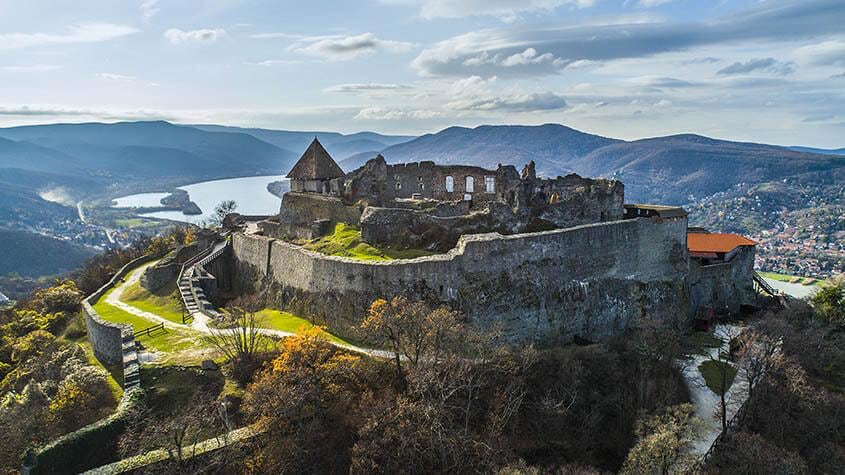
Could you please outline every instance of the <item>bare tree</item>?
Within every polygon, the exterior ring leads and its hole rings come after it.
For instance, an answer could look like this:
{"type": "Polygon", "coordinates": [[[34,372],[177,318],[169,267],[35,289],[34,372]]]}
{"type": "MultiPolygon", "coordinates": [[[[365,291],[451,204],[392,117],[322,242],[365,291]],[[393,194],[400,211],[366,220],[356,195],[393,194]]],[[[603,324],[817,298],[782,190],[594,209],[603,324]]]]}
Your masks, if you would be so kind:
{"type": "Polygon", "coordinates": [[[433,309],[422,301],[411,301],[405,297],[399,296],[389,300],[379,299],[373,302],[369,310],[367,318],[361,323],[361,329],[370,339],[387,346],[392,350],[399,386],[406,384],[406,376],[403,366],[403,359],[416,367],[424,357],[429,362],[436,362],[444,355],[450,336],[460,329],[458,313],[443,307],[433,309]]]}
{"type": "Polygon", "coordinates": [[[737,340],[739,345],[738,352],[738,366],[748,386],[748,398],[752,397],[755,386],[776,363],[777,357],[783,336],[783,322],[764,323],[758,328],[750,329],[743,332],[737,340]]]}
{"type": "Polygon", "coordinates": [[[220,350],[232,365],[236,379],[242,382],[246,382],[250,379],[253,372],[258,367],[259,355],[269,347],[269,340],[260,331],[259,318],[254,310],[247,307],[229,307],[229,312],[233,319],[233,325],[228,328],[212,330],[205,338],[208,343],[220,350]]]}

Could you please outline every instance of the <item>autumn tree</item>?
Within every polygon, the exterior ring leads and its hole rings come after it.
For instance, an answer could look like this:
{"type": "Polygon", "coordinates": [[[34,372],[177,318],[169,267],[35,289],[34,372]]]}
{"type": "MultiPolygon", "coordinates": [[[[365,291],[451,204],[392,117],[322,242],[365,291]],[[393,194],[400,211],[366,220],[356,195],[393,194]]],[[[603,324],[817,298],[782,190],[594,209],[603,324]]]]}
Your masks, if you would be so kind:
{"type": "Polygon", "coordinates": [[[264,423],[271,433],[268,443],[250,463],[255,471],[312,473],[335,472],[348,465],[347,448],[351,444],[345,438],[352,430],[344,422],[361,390],[357,385],[361,358],[331,345],[320,328],[303,329],[294,336],[283,339],[279,344],[280,353],[248,389],[244,401],[244,410],[253,418],[264,423]]]}
{"type": "Polygon", "coordinates": [[[432,308],[422,301],[412,301],[403,296],[397,296],[390,300],[378,299],[371,304],[367,316],[361,325],[361,329],[368,338],[377,344],[384,345],[392,352],[397,378],[400,386],[406,384],[406,375],[403,369],[403,360],[414,366],[418,365],[423,358],[435,364],[442,357],[452,335],[459,331],[460,325],[457,313],[445,307],[432,308]]]}
{"type": "Polygon", "coordinates": [[[622,474],[673,473],[692,473],[698,459],[689,451],[702,432],[703,424],[701,420],[694,416],[694,409],[691,403],[668,407],[663,413],[641,419],[636,426],[637,443],[630,451],[621,471],[622,474]]]}

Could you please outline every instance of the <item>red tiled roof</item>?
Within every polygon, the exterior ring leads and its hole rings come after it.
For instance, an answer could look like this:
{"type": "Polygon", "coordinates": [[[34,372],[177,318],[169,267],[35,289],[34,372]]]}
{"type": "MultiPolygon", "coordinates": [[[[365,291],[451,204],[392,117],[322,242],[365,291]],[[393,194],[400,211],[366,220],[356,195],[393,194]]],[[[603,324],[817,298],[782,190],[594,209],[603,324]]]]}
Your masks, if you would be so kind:
{"type": "Polygon", "coordinates": [[[690,233],[688,236],[688,248],[690,252],[697,253],[726,253],[731,251],[740,246],[756,246],[757,242],[739,235],[731,233],[724,234],[710,233],[690,233]]]}

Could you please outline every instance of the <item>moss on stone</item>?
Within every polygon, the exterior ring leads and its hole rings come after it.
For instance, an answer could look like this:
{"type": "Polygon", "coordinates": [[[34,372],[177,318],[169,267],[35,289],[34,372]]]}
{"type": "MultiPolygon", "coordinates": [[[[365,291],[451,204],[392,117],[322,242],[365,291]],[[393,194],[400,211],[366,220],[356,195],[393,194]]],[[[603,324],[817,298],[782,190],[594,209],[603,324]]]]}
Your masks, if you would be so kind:
{"type": "Polygon", "coordinates": [[[328,255],[354,258],[364,260],[410,259],[434,254],[432,252],[421,249],[407,249],[401,250],[386,248],[378,248],[362,241],[360,228],[350,224],[338,223],[331,234],[305,244],[303,248],[328,255]]]}

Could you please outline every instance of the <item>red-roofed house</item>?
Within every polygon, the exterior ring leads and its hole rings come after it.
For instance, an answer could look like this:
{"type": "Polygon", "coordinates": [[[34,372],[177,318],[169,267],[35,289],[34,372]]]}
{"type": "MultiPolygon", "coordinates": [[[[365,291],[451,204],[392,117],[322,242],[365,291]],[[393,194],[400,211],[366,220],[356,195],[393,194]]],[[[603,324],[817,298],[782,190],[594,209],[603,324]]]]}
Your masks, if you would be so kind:
{"type": "Polygon", "coordinates": [[[688,247],[691,259],[692,258],[701,260],[703,265],[714,263],[725,262],[731,261],[743,248],[756,246],[757,242],[737,234],[729,233],[688,233],[688,247]]]}

